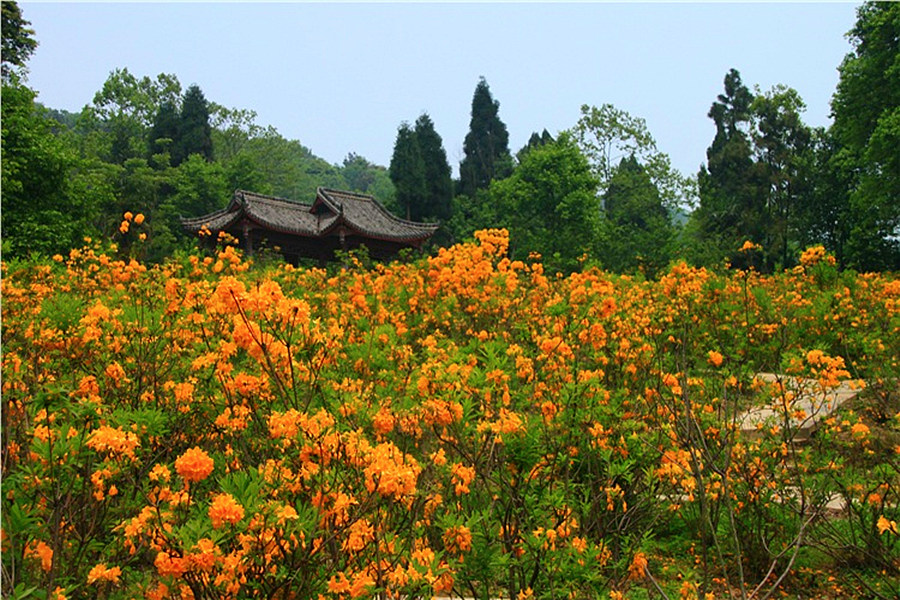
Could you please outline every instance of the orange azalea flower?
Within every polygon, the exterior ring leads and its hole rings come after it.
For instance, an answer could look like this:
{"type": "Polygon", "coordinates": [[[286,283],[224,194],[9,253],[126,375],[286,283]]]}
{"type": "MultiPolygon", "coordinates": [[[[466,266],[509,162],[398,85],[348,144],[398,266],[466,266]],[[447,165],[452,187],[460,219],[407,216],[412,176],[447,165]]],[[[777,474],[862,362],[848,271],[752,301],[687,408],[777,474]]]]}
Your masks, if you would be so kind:
{"type": "Polygon", "coordinates": [[[648,561],[645,554],[639,551],[634,556],[631,564],[628,569],[629,579],[644,579],[648,565],[648,561]]]}
{"type": "Polygon", "coordinates": [[[801,254],[800,263],[803,266],[811,266],[823,262],[832,265],[836,264],[836,260],[833,256],[829,255],[822,244],[817,246],[809,247],[801,254]]]}
{"type": "Polygon", "coordinates": [[[724,358],[722,354],[716,351],[709,351],[708,356],[708,362],[715,367],[718,367],[722,365],[724,358]]]}
{"type": "Polygon", "coordinates": [[[328,591],[337,594],[342,594],[350,591],[351,584],[343,572],[340,572],[336,575],[331,577],[328,583],[328,591]]]}
{"type": "Polygon", "coordinates": [[[385,435],[389,433],[393,430],[395,423],[395,419],[390,408],[383,405],[373,417],[372,421],[373,427],[378,434],[385,435]]]}
{"type": "Polygon", "coordinates": [[[454,490],[456,495],[468,494],[470,492],[469,485],[473,480],[475,475],[475,469],[472,467],[467,467],[459,463],[454,463],[451,467],[452,477],[452,481],[454,485],[454,490]]]}
{"type": "Polygon", "coordinates": [[[114,428],[107,426],[102,426],[93,432],[87,443],[88,446],[98,452],[102,452],[111,455],[123,455],[130,458],[135,458],[134,451],[140,444],[138,438],[134,433],[124,431],[120,428],[114,428]]]}
{"type": "Polygon", "coordinates": [[[209,510],[209,515],[214,529],[218,529],[225,523],[235,524],[244,518],[245,513],[243,507],[229,494],[223,493],[215,496],[209,510]]]}
{"type": "Polygon", "coordinates": [[[460,553],[469,551],[472,547],[472,537],[471,532],[468,527],[460,525],[451,527],[446,530],[443,536],[444,543],[447,550],[453,553],[460,553]]]}
{"type": "Polygon", "coordinates": [[[175,470],[186,482],[198,482],[207,478],[212,472],[214,468],[214,461],[205,451],[198,447],[195,447],[188,450],[179,457],[175,463],[175,470]]]}
{"type": "Polygon", "coordinates": [[[375,580],[366,572],[362,572],[355,575],[350,590],[349,589],[351,598],[359,598],[366,594],[369,588],[375,585],[375,580]]]}
{"type": "Polygon", "coordinates": [[[114,362],[107,366],[105,370],[105,374],[111,379],[114,385],[118,385],[120,381],[125,378],[125,371],[119,363],[114,361],[114,362]]]}
{"type": "Polygon", "coordinates": [[[164,465],[158,464],[153,467],[148,475],[149,479],[154,482],[168,482],[170,478],[171,474],[169,469],[164,465]]]}
{"type": "Polygon", "coordinates": [[[544,422],[549,424],[553,419],[559,410],[557,405],[551,401],[548,400],[543,402],[540,407],[542,414],[544,422]]]}
{"type": "Polygon", "coordinates": [[[358,552],[364,548],[368,543],[374,539],[374,529],[370,523],[365,519],[360,519],[352,524],[349,529],[349,535],[342,545],[342,549],[346,551],[358,552]]]}
{"type": "Polygon", "coordinates": [[[877,521],[877,527],[880,534],[884,534],[887,530],[896,535],[898,534],[898,527],[896,521],[889,520],[882,514],[877,521]]]}
{"type": "Polygon", "coordinates": [[[214,542],[208,538],[201,538],[195,545],[190,554],[186,556],[194,568],[202,572],[211,572],[216,565],[221,559],[221,552],[214,542]]]}
{"type": "Polygon", "coordinates": [[[139,213],[134,216],[134,222],[136,225],[140,225],[144,222],[145,216],[141,213],[139,213]]]}
{"type": "Polygon", "coordinates": [[[164,551],[158,553],[154,563],[157,569],[158,574],[163,577],[167,576],[171,576],[176,578],[180,577],[187,571],[189,564],[187,560],[183,558],[171,555],[164,551]]]}
{"type": "Polygon", "coordinates": [[[45,572],[49,572],[52,566],[53,560],[53,550],[44,541],[33,541],[25,548],[25,557],[33,556],[38,557],[41,562],[41,567],[45,572]]]}
{"type": "Polygon", "coordinates": [[[113,583],[118,583],[121,573],[121,569],[117,566],[108,569],[104,563],[99,563],[92,568],[88,574],[87,579],[87,584],[92,584],[99,581],[105,581],[113,583]]]}
{"type": "Polygon", "coordinates": [[[422,469],[411,456],[404,453],[392,443],[384,442],[372,448],[368,460],[369,464],[365,469],[365,486],[371,492],[376,491],[384,496],[393,496],[398,499],[415,493],[417,479],[422,469]]]}
{"type": "Polygon", "coordinates": [[[851,432],[853,436],[859,439],[865,439],[869,435],[870,431],[869,427],[863,423],[857,421],[851,428],[851,432]]]}

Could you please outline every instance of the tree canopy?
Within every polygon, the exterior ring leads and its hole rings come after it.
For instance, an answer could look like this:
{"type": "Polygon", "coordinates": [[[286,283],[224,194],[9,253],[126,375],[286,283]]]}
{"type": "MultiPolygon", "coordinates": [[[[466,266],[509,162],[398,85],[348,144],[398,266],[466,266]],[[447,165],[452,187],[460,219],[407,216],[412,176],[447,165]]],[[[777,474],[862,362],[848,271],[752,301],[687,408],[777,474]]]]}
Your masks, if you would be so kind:
{"type": "Polygon", "coordinates": [[[448,162],[442,139],[435,129],[433,121],[427,113],[423,113],[415,122],[415,136],[423,162],[425,185],[424,207],[422,213],[424,219],[444,220],[450,217],[453,189],[450,166],[448,162]]]}
{"type": "Polygon", "coordinates": [[[597,180],[593,175],[586,159],[570,136],[562,135],[558,140],[532,149],[525,154],[520,164],[508,178],[494,181],[488,191],[489,202],[495,207],[497,224],[508,227],[511,238],[510,252],[514,258],[525,259],[532,253],[542,254],[545,265],[564,271],[578,270],[580,257],[593,253],[599,214],[599,200],[596,194],[597,180]]]}
{"type": "Polygon", "coordinates": [[[209,107],[202,90],[196,85],[192,85],[185,91],[178,123],[178,137],[175,158],[175,166],[192,155],[196,154],[211,162],[213,156],[213,149],[209,119],[209,107]]]}
{"type": "Polygon", "coordinates": [[[658,189],[643,166],[632,155],[622,159],[613,172],[608,186],[603,196],[604,211],[598,241],[597,258],[605,268],[618,272],[631,272],[642,271],[651,276],[665,268],[674,256],[675,229],[658,189]]]}
{"type": "Polygon", "coordinates": [[[5,82],[14,72],[23,72],[28,60],[37,47],[38,43],[34,37],[35,31],[29,27],[31,23],[23,18],[21,10],[15,1],[3,1],[2,6],[2,49],[2,64],[2,76],[5,82]]]}
{"type": "Polygon", "coordinates": [[[862,269],[900,269],[900,181],[900,96],[900,3],[868,2],[857,8],[857,22],[848,35],[854,50],[845,57],[839,69],[840,78],[832,103],[834,137],[838,145],[833,160],[842,165],[841,169],[852,174],[846,200],[854,220],[847,244],[848,263],[862,269]]]}

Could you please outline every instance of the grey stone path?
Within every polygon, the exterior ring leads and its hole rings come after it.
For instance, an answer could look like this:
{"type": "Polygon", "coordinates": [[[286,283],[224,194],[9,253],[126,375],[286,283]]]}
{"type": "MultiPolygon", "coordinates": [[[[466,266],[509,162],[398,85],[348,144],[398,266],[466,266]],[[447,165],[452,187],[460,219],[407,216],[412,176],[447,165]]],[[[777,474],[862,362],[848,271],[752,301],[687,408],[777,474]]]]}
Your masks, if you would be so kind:
{"type": "MultiPolygon", "coordinates": [[[[864,386],[861,380],[846,380],[834,389],[823,389],[818,380],[766,373],[760,373],[755,377],[766,384],[774,384],[779,381],[784,385],[785,394],[791,391],[794,395],[789,404],[789,425],[794,432],[793,441],[804,442],[818,429],[823,421],[831,416],[838,408],[858,394],[864,386]]],[[[785,426],[785,414],[780,395],[769,406],[754,408],[744,413],[738,420],[742,433],[748,437],[762,436],[766,426],[776,425],[785,426]]]]}

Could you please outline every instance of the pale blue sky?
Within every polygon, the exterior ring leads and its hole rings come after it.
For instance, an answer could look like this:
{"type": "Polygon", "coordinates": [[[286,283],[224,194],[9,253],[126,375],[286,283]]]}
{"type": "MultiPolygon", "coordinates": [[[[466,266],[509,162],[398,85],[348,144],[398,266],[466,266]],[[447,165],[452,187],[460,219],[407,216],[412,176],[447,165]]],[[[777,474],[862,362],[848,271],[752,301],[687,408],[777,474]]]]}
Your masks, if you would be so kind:
{"type": "Polygon", "coordinates": [[[851,48],[844,35],[854,24],[857,3],[556,3],[335,4],[313,3],[19,3],[40,44],[31,60],[29,82],[46,106],[76,111],[89,102],[113,69],[125,67],[138,76],[174,73],[185,87],[196,82],[208,99],[226,106],[256,110],[259,124],[275,126],[286,138],[296,139],[331,163],[339,163],[351,151],[388,166],[400,122],[413,122],[422,111],[430,113],[456,172],[468,126],[472,95],[480,75],[486,77],[510,133],[510,147],[515,153],[533,132],[546,128],[554,134],[577,123],[580,105],[610,103],[646,121],[659,146],[685,174],[696,173],[715,131],[707,115],[729,68],[738,68],[745,83],[766,90],[779,83],[796,88],[809,106],[804,120],[815,126],[829,124],[829,103],[838,79],[837,67],[851,48]]]}

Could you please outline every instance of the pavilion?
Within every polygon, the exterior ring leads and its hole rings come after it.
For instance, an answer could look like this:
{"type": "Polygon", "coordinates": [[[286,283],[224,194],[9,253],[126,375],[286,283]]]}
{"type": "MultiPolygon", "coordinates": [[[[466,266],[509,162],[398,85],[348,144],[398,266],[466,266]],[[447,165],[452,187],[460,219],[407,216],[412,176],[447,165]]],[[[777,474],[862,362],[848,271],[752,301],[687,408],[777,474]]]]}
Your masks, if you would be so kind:
{"type": "Polygon", "coordinates": [[[276,249],[289,261],[295,264],[303,257],[323,261],[334,260],[336,251],[350,251],[365,246],[371,257],[381,260],[391,259],[403,248],[421,249],[438,228],[438,224],[419,223],[401,219],[391,214],[372,196],[320,187],[312,204],[274,197],[241,190],[235,191],[228,206],[221,210],[196,218],[182,219],[184,228],[195,234],[205,230],[215,236],[224,231],[238,239],[243,249],[249,254],[262,247],[276,249]]]}

